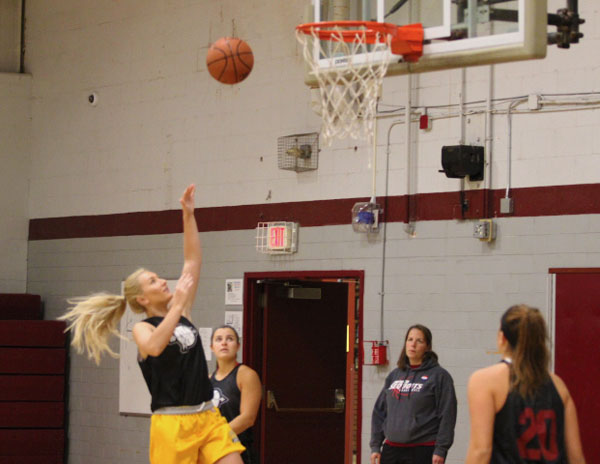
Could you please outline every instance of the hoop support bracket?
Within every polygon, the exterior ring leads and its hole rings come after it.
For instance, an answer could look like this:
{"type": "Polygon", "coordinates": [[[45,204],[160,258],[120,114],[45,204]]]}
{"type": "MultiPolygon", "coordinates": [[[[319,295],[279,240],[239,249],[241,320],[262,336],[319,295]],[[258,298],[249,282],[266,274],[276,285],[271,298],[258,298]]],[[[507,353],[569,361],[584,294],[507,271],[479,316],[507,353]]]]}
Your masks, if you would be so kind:
{"type": "Polygon", "coordinates": [[[424,33],[422,24],[413,24],[398,27],[396,36],[393,37],[391,43],[391,52],[397,55],[403,55],[404,60],[408,62],[417,62],[422,55],[423,49],[423,43],[424,33]]]}

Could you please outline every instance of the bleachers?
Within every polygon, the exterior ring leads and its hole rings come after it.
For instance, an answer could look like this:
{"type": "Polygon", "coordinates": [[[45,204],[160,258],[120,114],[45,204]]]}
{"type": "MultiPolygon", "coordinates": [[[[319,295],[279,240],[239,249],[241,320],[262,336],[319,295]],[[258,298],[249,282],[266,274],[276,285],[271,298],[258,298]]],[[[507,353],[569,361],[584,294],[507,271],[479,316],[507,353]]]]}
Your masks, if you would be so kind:
{"type": "Polygon", "coordinates": [[[31,464],[35,463],[56,464],[65,463],[66,442],[67,436],[66,426],[68,367],[68,347],[64,321],[43,321],[43,311],[40,296],[27,294],[0,294],[0,464],[31,464]]]}

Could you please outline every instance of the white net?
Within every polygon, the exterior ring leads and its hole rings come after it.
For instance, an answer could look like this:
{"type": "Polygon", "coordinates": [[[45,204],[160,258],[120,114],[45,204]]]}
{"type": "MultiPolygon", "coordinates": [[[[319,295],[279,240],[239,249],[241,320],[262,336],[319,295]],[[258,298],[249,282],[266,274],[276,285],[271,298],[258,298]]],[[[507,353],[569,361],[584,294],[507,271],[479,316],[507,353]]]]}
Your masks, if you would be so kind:
{"type": "Polygon", "coordinates": [[[389,34],[377,32],[375,44],[366,44],[366,30],[356,30],[352,42],[344,41],[341,32],[344,28],[336,28],[340,33],[334,32],[330,40],[321,40],[318,35],[318,27],[314,27],[309,35],[297,29],[296,36],[303,49],[303,56],[319,85],[321,105],[318,111],[322,117],[322,129],[321,134],[325,145],[330,145],[332,140],[350,137],[354,139],[365,139],[372,143],[377,105],[377,98],[391,58],[390,48],[391,38],[389,34]]]}

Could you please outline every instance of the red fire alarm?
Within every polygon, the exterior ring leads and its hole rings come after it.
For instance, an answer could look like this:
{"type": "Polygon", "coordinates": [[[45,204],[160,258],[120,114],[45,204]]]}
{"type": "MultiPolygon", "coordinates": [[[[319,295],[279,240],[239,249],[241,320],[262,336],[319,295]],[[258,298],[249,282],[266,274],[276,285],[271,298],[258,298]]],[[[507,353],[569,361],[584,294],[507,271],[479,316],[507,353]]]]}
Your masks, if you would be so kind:
{"type": "Polygon", "coordinates": [[[367,341],[364,341],[364,365],[388,365],[387,350],[389,345],[389,341],[376,341],[371,340],[367,341]]]}
{"type": "Polygon", "coordinates": [[[420,116],[419,123],[419,128],[422,130],[430,130],[431,128],[431,121],[427,113],[425,113],[420,116]]]}

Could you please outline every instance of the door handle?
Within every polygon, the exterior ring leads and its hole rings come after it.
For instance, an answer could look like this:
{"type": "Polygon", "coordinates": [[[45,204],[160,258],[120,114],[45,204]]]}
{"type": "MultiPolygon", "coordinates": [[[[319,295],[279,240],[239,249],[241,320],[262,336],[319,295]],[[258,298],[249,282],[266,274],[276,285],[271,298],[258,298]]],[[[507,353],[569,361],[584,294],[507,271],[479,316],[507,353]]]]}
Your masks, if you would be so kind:
{"type": "Polygon", "coordinates": [[[345,407],[346,399],[344,394],[344,390],[340,388],[341,389],[335,389],[335,407],[338,408],[344,409],[345,407]]]}
{"type": "Polygon", "coordinates": [[[339,413],[344,413],[344,407],[338,404],[332,408],[282,408],[278,406],[275,396],[275,392],[268,390],[267,393],[267,408],[271,409],[275,409],[276,412],[316,412],[339,413]]]}

